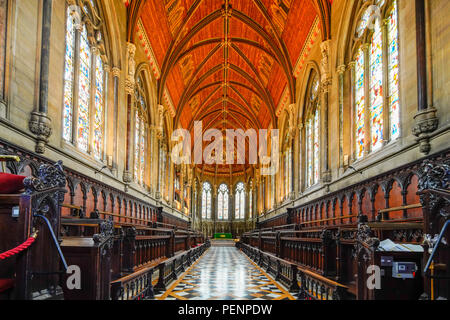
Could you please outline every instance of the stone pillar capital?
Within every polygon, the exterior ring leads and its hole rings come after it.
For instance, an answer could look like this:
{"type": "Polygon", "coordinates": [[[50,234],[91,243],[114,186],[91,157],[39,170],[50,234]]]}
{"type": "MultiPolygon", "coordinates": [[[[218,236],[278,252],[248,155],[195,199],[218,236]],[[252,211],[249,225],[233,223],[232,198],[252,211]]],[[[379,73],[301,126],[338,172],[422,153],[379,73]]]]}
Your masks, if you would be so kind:
{"type": "Polygon", "coordinates": [[[436,115],[437,111],[435,108],[430,108],[419,111],[414,117],[416,124],[412,130],[413,134],[417,137],[417,141],[419,144],[420,152],[427,154],[431,151],[430,138],[430,134],[437,129],[439,124],[439,120],[436,115]]]}
{"type": "Polygon", "coordinates": [[[29,123],[29,127],[30,131],[36,135],[37,142],[35,150],[39,154],[45,153],[45,146],[53,131],[51,123],[51,118],[44,113],[40,112],[31,112],[31,118],[29,123]]]}
{"type": "Polygon", "coordinates": [[[120,78],[121,73],[121,69],[117,67],[113,67],[112,69],[112,73],[113,77],[120,78]]]}
{"type": "Polygon", "coordinates": [[[346,66],[345,65],[341,65],[337,67],[337,71],[338,75],[340,75],[344,74],[346,70],[346,66]]]}

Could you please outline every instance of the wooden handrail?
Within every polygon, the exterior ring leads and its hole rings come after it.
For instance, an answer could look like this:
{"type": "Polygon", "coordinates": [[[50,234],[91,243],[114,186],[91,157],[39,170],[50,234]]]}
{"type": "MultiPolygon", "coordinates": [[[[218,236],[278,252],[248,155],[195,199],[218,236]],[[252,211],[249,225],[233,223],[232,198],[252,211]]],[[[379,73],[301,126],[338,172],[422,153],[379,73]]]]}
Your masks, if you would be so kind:
{"type": "Polygon", "coordinates": [[[411,209],[422,208],[422,206],[419,202],[419,204],[408,205],[404,206],[390,208],[379,210],[378,213],[383,214],[381,213],[386,213],[398,211],[411,209]]]}
{"type": "Polygon", "coordinates": [[[121,218],[125,218],[135,220],[141,222],[147,223],[151,223],[154,221],[148,220],[147,220],[139,218],[131,217],[123,215],[117,214],[112,213],[103,211],[98,211],[99,214],[116,217],[121,218]]]}
{"type": "Polygon", "coordinates": [[[157,236],[153,235],[151,236],[136,236],[136,238],[135,238],[137,241],[142,240],[157,240],[168,239],[171,237],[169,236],[157,236]]]}
{"type": "Polygon", "coordinates": [[[82,207],[68,204],[62,204],[62,207],[65,208],[73,209],[82,210],[82,207]]]}
{"type": "MultiPolygon", "coordinates": [[[[142,226],[146,226],[148,227],[147,223],[153,223],[154,221],[139,218],[131,217],[125,215],[117,214],[109,212],[102,211],[98,211],[99,214],[109,216],[121,218],[134,220],[135,221],[142,222],[138,225],[142,226]]],[[[81,210],[83,208],[81,207],[69,204],[64,204],[61,206],[65,208],[81,210]]],[[[185,231],[189,233],[194,234],[195,233],[191,230],[180,228],[176,230],[185,231]]],[[[157,222],[158,225],[163,225],[176,227],[178,226],[163,223],[157,222]]],[[[155,229],[157,231],[163,231],[165,230],[155,229]]],[[[173,230],[175,229],[167,229],[167,231],[173,230]]]]}
{"type": "Polygon", "coordinates": [[[140,270],[113,281],[112,280],[111,285],[121,283],[119,284],[124,283],[134,279],[150,271],[153,269],[155,270],[158,265],[157,264],[150,267],[140,269],[140,270]]]}
{"type": "Polygon", "coordinates": [[[301,225],[311,224],[316,223],[332,221],[341,219],[356,218],[359,216],[357,215],[346,215],[348,216],[343,216],[332,218],[317,220],[304,222],[298,223],[301,225]]]}
{"type": "MultiPolygon", "coordinates": [[[[102,211],[98,211],[99,214],[116,217],[121,218],[131,219],[137,221],[147,223],[151,223],[154,221],[142,219],[134,217],[132,217],[124,215],[116,214],[109,212],[102,211]]],[[[62,204],[62,207],[72,209],[82,210],[82,207],[69,204],[62,204]]]]}
{"type": "Polygon", "coordinates": [[[337,287],[341,287],[346,289],[350,288],[349,287],[336,282],[318,274],[301,267],[297,266],[297,268],[299,271],[304,273],[320,281],[325,283],[330,286],[337,287]]]}

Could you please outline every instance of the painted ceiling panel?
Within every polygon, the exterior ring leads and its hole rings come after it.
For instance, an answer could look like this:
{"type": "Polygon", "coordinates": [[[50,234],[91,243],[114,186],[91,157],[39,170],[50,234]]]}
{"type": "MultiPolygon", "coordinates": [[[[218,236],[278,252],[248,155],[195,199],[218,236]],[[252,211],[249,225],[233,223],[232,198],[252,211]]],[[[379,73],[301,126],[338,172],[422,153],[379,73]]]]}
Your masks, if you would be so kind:
{"type": "Polygon", "coordinates": [[[331,4],[323,0],[146,0],[139,15],[161,71],[160,86],[158,95],[160,102],[165,87],[169,92],[176,111],[174,126],[192,129],[193,122],[201,118],[210,125],[224,125],[229,128],[273,127],[277,107],[282,99],[293,102],[289,91],[295,90],[293,68],[301,52],[314,21],[320,12],[318,2],[331,4]]]}

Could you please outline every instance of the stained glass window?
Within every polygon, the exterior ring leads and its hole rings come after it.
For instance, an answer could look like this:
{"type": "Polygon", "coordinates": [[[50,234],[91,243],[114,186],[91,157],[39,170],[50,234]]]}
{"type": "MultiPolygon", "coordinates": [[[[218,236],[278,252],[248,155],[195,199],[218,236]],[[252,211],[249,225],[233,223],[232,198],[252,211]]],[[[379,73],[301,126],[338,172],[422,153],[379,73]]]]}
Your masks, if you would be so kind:
{"type": "Polygon", "coordinates": [[[273,174],[272,173],[270,181],[271,191],[271,196],[270,200],[271,202],[271,208],[274,208],[276,199],[275,186],[275,175],[273,174]]]}
{"type": "Polygon", "coordinates": [[[101,57],[97,54],[96,61],[96,68],[95,77],[96,81],[95,100],[95,107],[93,141],[93,151],[94,157],[100,160],[102,159],[103,143],[104,115],[104,111],[103,107],[104,103],[104,70],[103,63],[101,57]]]}
{"type": "Polygon", "coordinates": [[[66,32],[66,44],[65,57],[64,80],[64,98],[63,121],[63,137],[67,142],[72,142],[73,111],[73,91],[74,73],[75,51],[75,30],[76,30],[74,25],[75,21],[73,16],[69,12],[68,14],[66,32]]]}
{"type": "Polygon", "coordinates": [[[400,114],[399,91],[399,61],[398,26],[397,5],[397,1],[393,1],[393,7],[389,15],[388,36],[388,50],[389,54],[388,59],[388,69],[389,73],[388,77],[389,81],[389,100],[390,122],[390,133],[392,141],[400,136],[400,114]]]}
{"type": "Polygon", "coordinates": [[[90,112],[89,108],[90,104],[91,72],[91,50],[89,44],[86,26],[83,26],[80,39],[80,47],[79,88],[79,98],[78,121],[78,147],[84,151],[88,151],[89,141],[90,119],[90,112]]]}
{"type": "Polygon", "coordinates": [[[159,164],[159,169],[158,171],[159,175],[158,183],[160,190],[159,190],[162,194],[163,186],[163,179],[164,181],[163,172],[163,153],[163,149],[161,144],[159,144],[159,158],[158,156],[159,161],[158,166],[159,164]]]}
{"type": "Polygon", "coordinates": [[[313,129],[314,127],[314,144],[313,148],[314,158],[314,172],[313,183],[315,184],[319,182],[319,162],[320,158],[319,151],[320,153],[319,146],[319,111],[320,110],[316,109],[314,115],[314,124],[313,129]]]}
{"type": "Polygon", "coordinates": [[[218,219],[221,220],[227,220],[228,218],[228,211],[229,197],[229,193],[228,188],[226,184],[221,184],[218,191],[218,219]]]}
{"type": "Polygon", "coordinates": [[[284,163],[285,171],[285,194],[286,198],[288,197],[291,191],[292,181],[292,154],[291,149],[288,149],[285,154],[285,165],[284,163]]]}
{"type": "MultiPolygon", "coordinates": [[[[146,145],[147,141],[147,137],[146,133],[148,128],[147,123],[143,115],[146,113],[146,97],[144,87],[144,82],[141,75],[139,75],[136,82],[137,84],[135,92],[136,103],[135,120],[135,130],[134,137],[135,141],[134,160],[134,178],[137,183],[144,184],[144,177],[146,168],[145,163],[147,149],[146,145]]],[[[162,157],[162,149],[160,152],[160,157],[162,157]]],[[[162,179],[166,178],[160,178],[160,184],[162,179]]]]}
{"type": "Polygon", "coordinates": [[[202,196],[202,218],[205,219],[211,219],[211,186],[209,183],[205,182],[203,185],[202,196]]]}
{"type": "Polygon", "coordinates": [[[285,153],[284,158],[284,177],[285,187],[284,185],[285,191],[285,196],[288,194],[289,190],[289,175],[288,170],[289,172],[288,155],[288,149],[285,153]]]}
{"type": "Polygon", "coordinates": [[[134,178],[136,182],[140,182],[139,172],[140,146],[140,142],[139,144],[140,139],[140,135],[141,131],[140,132],[141,120],[138,111],[136,111],[135,114],[135,131],[134,129],[135,134],[134,141],[135,141],[134,148],[134,178]]]}
{"type": "Polygon", "coordinates": [[[319,100],[317,92],[319,85],[319,80],[317,76],[315,76],[311,84],[311,93],[308,107],[309,109],[309,115],[306,121],[306,185],[309,187],[319,182],[320,174],[319,170],[320,166],[320,109],[319,100]]]}
{"type": "Polygon", "coordinates": [[[359,49],[356,60],[355,73],[355,102],[356,124],[356,156],[359,160],[359,158],[363,157],[365,148],[365,88],[364,84],[365,72],[365,61],[363,49],[359,49]]]}
{"type": "Polygon", "coordinates": [[[370,54],[370,97],[371,135],[372,151],[378,150],[383,145],[383,57],[382,59],[383,52],[382,32],[378,18],[374,25],[374,29],[371,43],[370,54]]]}
{"type": "Polygon", "coordinates": [[[245,188],[244,183],[240,182],[241,183],[238,183],[236,187],[235,202],[235,218],[238,219],[245,219],[245,188]]]}
{"type": "Polygon", "coordinates": [[[146,137],[145,130],[145,126],[143,121],[141,121],[141,125],[140,142],[140,156],[139,160],[140,164],[140,170],[139,174],[140,178],[140,182],[142,183],[144,182],[145,166],[145,155],[146,147],[145,149],[146,143],[146,137]]]}
{"type": "Polygon", "coordinates": [[[357,33],[358,37],[362,37],[361,36],[367,27],[372,13],[370,8],[368,8],[364,13],[359,23],[356,32],[357,30],[357,33]]]}
{"type": "MultiPolygon", "coordinates": [[[[64,84],[63,119],[62,136],[65,141],[75,144],[80,150],[90,153],[96,160],[104,160],[105,134],[104,130],[105,124],[106,75],[101,54],[93,54],[101,50],[91,45],[88,35],[87,22],[98,14],[88,10],[83,12],[82,20],[84,24],[80,26],[76,25],[75,13],[69,8],[67,15],[66,32],[65,36],[66,44],[65,51],[64,84]],[[77,92],[76,98],[73,93],[77,92]]],[[[103,39],[99,30],[95,32],[97,41],[103,39]]]]}
{"type": "Polygon", "coordinates": [[[313,160],[312,143],[313,138],[312,133],[312,119],[309,119],[306,126],[306,146],[307,162],[306,167],[307,177],[306,182],[307,180],[307,186],[311,186],[313,183],[312,177],[313,175],[313,163],[312,158],[313,160]]]}
{"type": "Polygon", "coordinates": [[[161,182],[161,188],[164,198],[166,195],[166,180],[168,180],[167,177],[167,167],[166,154],[166,150],[162,148],[161,153],[162,151],[161,158],[161,177],[162,175],[161,182]]]}
{"type": "MultiPolygon", "coordinates": [[[[365,152],[379,150],[383,145],[384,141],[397,139],[400,135],[400,114],[399,91],[399,57],[397,1],[390,1],[378,0],[376,4],[380,12],[384,12],[382,6],[393,6],[387,13],[387,28],[383,29],[381,25],[382,18],[373,16],[373,27],[370,27],[371,35],[367,62],[363,50],[359,50],[356,57],[355,76],[355,102],[356,150],[355,154],[357,159],[363,158],[365,152]],[[365,80],[368,81],[369,94],[366,99],[365,92],[365,80]],[[368,122],[370,126],[365,128],[366,115],[368,122]],[[388,79],[386,89],[384,82],[385,77],[388,79]],[[365,75],[366,67],[369,71],[369,75],[365,75]],[[389,123],[385,123],[384,119],[389,119],[389,123]],[[368,132],[368,136],[369,141],[365,141],[368,132]],[[371,150],[364,150],[367,146],[371,150]],[[384,57],[384,52],[389,53],[384,57]],[[385,130],[386,125],[390,130],[385,130]],[[387,34],[383,34],[385,29],[387,34]],[[383,39],[387,39],[386,43],[383,39]]],[[[361,24],[368,26],[366,13],[361,19],[361,24]]],[[[367,10],[376,13],[373,7],[367,10]]]]}
{"type": "Polygon", "coordinates": [[[206,217],[206,206],[207,198],[207,194],[204,189],[202,192],[202,218],[205,219],[206,217]]]}
{"type": "Polygon", "coordinates": [[[168,180],[167,177],[167,172],[166,153],[165,148],[168,146],[163,143],[162,141],[159,146],[159,185],[161,196],[164,198],[166,195],[166,190],[165,181],[168,180]]]}

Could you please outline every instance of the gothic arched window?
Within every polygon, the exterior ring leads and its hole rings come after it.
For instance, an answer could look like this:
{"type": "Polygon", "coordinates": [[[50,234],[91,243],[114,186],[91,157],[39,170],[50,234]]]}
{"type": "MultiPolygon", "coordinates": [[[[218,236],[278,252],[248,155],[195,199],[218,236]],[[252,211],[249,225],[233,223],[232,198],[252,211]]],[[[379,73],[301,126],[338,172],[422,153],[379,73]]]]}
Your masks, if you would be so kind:
{"type": "Polygon", "coordinates": [[[306,120],[305,124],[306,140],[306,186],[311,187],[319,182],[320,172],[320,113],[319,90],[320,84],[318,76],[314,74],[310,83],[308,95],[306,120]]]}
{"type": "Polygon", "coordinates": [[[134,178],[135,182],[144,185],[144,178],[146,167],[145,167],[147,150],[146,143],[147,139],[148,123],[146,115],[147,113],[147,102],[145,91],[143,76],[139,75],[136,82],[136,87],[135,96],[136,100],[135,115],[135,120],[134,137],[135,141],[134,160],[134,178]]]}
{"type": "Polygon", "coordinates": [[[284,157],[284,177],[285,187],[284,185],[285,191],[285,198],[288,198],[292,190],[292,154],[290,146],[289,147],[285,152],[284,157]]]}
{"type": "Polygon", "coordinates": [[[356,77],[355,88],[355,105],[356,113],[355,111],[356,119],[356,157],[360,158],[364,155],[365,133],[365,89],[364,85],[365,63],[365,59],[363,50],[359,49],[356,59],[355,72],[356,77]]]}
{"type": "Polygon", "coordinates": [[[218,192],[218,220],[228,220],[229,214],[229,190],[227,185],[222,183],[219,187],[218,192]]]}
{"type": "Polygon", "coordinates": [[[169,181],[167,177],[167,146],[165,141],[161,140],[159,144],[159,183],[161,195],[164,199],[166,196],[166,181],[169,181]]]}
{"type": "Polygon", "coordinates": [[[238,183],[236,187],[235,198],[235,219],[245,219],[245,187],[244,183],[240,182],[241,183],[238,183]]]}
{"type": "Polygon", "coordinates": [[[90,154],[97,160],[104,160],[105,123],[106,109],[105,103],[106,93],[106,73],[104,69],[104,61],[106,61],[106,55],[104,51],[104,42],[100,26],[102,24],[98,10],[93,1],[81,8],[79,12],[73,11],[71,6],[67,13],[64,82],[63,134],[64,140],[74,145],[80,150],[90,154]]]}
{"type": "Polygon", "coordinates": [[[355,111],[355,159],[362,159],[365,154],[379,150],[385,142],[397,139],[400,135],[399,73],[398,17],[397,12],[397,1],[379,1],[373,1],[372,5],[366,8],[358,24],[356,32],[360,44],[356,51],[353,83],[355,95],[354,105],[355,111]],[[378,15],[379,12],[385,12],[384,18],[378,15]]]}
{"type": "Polygon", "coordinates": [[[212,202],[211,204],[212,198],[212,192],[211,185],[207,182],[206,181],[203,185],[202,196],[202,218],[205,219],[211,219],[211,212],[212,202]]]}

